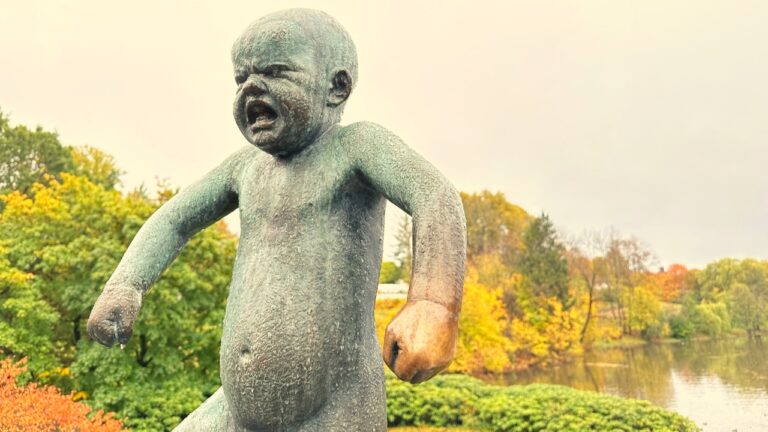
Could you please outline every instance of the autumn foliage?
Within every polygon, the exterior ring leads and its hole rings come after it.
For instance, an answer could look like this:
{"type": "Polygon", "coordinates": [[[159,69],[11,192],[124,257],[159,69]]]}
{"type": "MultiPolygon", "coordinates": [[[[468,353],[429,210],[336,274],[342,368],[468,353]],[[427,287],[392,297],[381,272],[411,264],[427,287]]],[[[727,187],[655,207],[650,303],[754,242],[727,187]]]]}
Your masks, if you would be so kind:
{"type": "Polygon", "coordinates": [[[660,289],[659,297],[664,301],[669,302],[677,300],[685,293],[687,286],[691,284],[688,279],[688,269],[684,266],[680,264],[673,264],[664,272],[656,273],[657,283],[660,289]]]}
{"type": "Polygon", "coordinates": [[[57,387],[47,386],[41,386],[34,383],[29,383],[23,386],[17,386],[17,377],[26,371],[26,359],[15,363],[10,359],[6,359],[0,362],[0,430],[9,432],[22,431],[99,432],[123,431],[122,424],[110,414],[104,414],[101,410],[93,413],[87,405],[73,401],[71,396],[61,394],[57,387]]]}

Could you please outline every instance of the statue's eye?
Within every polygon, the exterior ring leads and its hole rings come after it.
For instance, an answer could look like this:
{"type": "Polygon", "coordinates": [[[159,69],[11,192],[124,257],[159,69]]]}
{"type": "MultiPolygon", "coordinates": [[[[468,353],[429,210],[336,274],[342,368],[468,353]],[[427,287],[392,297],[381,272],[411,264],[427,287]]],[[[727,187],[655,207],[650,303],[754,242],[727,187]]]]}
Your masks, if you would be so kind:
{"type": "Polygon", "coordinates": [[[241,75],[239,74],[235,76],[235,80],[237,85],[241,85],[246,81],[247,77],[245,75],[241,75]]]}
{"type": "Polygon", "coordinates": [[[288,67],[284,65],[271,65],[264,69],[264,75],[268,77],[279,77],[283,75],[283,72],[288,71],[288,67]]]}

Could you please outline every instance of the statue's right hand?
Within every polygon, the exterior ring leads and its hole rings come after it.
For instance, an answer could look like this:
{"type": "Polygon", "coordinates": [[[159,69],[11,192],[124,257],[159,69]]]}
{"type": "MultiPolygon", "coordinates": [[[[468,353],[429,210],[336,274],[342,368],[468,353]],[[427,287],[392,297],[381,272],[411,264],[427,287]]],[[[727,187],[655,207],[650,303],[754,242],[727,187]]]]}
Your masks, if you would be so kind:
{"type": "Polygon", "coordinates": [[[97,300],[92,309],[87,325],[87,331],[91,338],[110,348],[114,343],[126,344],[131,336],[134,322],[142,303],[142,294],[136,289],[132,287],[111,287],[107,286],[97,300]]]}

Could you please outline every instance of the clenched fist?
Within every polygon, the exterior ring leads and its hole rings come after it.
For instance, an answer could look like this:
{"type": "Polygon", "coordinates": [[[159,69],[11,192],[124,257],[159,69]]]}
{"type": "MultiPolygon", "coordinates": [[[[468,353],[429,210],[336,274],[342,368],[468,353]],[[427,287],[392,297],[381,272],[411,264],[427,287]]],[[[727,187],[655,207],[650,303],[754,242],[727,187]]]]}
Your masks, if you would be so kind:
{"type": "Polygon", "coordinates": [[[415,384],[427,380],[449,365],[454,356],[458,329],[458,316],[441,304],[425,300],[420,301],[408,302],[389,324],[385,333],[384,348],[384,360],[391,370],[401,379],[415,384]]]}
{"type": "Polygon", "coordinates": [[[132,287],[106,287],[97,300],[91,312],[87,325],[88,334],[95,340],[109,348],[116,343],[125,344],[130,339],[134,322],[142,303],[142,294],[136,289],[132,287]]]}

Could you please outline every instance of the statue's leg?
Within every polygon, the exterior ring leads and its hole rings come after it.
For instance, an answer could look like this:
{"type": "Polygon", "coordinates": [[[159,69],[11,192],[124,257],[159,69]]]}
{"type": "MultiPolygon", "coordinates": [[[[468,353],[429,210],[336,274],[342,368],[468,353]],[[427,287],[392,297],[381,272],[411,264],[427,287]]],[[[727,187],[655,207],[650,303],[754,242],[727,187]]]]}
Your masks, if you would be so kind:
{"type": "Polygon", "coordinates": [[[383,368],[379,361],[379,372],[370,372],[362,379],[344,383],[333,395],[326,405],[313,417],[307,421],[299,428],[299,432],[387,432],[386,399],[383,368]]]}
{"type": "Polygon", "coordinates": [[[174,432],[239,432],[235,425],[228,408],[225,396],[221,387],[199,407],[183,420],[181,424],[174,429],[174,432]]]}

